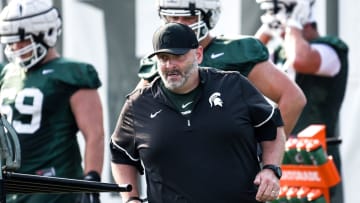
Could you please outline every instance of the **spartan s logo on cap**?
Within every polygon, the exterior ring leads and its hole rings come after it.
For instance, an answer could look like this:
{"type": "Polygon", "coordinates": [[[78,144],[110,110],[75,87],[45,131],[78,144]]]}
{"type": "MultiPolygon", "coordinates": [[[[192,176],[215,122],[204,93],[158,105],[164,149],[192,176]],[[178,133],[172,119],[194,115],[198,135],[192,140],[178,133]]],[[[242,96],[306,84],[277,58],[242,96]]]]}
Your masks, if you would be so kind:
{"type": "Polygon", "coordinates": [[[223,102],[221,98],[220,99],[221,94],[218,92],[216,92],[212,94],[209,98],[210,107],[217,106],[223,107],[223,102]]]}
{"type": "Polygon", "coordinates": [[[163,36],[161,36],[163,37],[159,39],[160,41],[158,45],[158,46],[162,46],[160,47],[155,47],[158,49],[162,49],[164,47],[166,48],[170,46],[171,44],[171,40],[172,40],[170,35],[172,34],[168,31],[166,34],[165,32],[163,36]]]}

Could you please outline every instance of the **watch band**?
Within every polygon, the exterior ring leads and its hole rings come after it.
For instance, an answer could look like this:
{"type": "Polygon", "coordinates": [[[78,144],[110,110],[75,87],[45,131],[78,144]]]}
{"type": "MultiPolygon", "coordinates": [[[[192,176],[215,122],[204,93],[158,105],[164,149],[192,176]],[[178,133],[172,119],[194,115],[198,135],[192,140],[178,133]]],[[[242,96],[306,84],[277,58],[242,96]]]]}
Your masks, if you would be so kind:
{"type": "Polygon", "coordinates": [[[282,175],[282,172],[281,167],[273,164],[269,164],[265,165],[261,168],[264,169],[268,169],[272,170],[277,178],[280,179],[282,175]]]}

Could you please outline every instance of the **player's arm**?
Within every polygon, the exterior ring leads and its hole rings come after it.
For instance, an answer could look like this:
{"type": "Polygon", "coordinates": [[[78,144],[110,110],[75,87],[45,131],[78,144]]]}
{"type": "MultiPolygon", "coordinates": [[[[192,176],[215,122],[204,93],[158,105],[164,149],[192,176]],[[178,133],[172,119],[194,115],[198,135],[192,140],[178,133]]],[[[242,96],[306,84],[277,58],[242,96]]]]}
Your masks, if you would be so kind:
{"type": "Polygon", "coordinates": [[[252,71],[249,73],[248,78],[264,95],[273,101],[277,103],[279,109],[284,122],[284,129],[287,136],[289,136],[297,121],[306,103],[306,99],[302,91],[295,82],[290,79],[287,75],[276,68],[274,64],[270,61],[264,61],[266,62],[261,62],[255,65],[252,71]]]}
{"type": "MultiPolygon", "coordinates": [[[[122,192],[121,195],[123,203],[127,202],[130,197],[139,197],[138,184],[137,182],[138,174],[137,168],[131,165],[121,164],[112,163],[111,165],[112,169],[112,173],[116,183],[119,184],[131,184],[132,186],[132,191],[130,192],[122,192]]],[[[140,202],[141,201],[134,200],[130,202],[132,203],[140,202]]]]}
{"type": "Polygon", "coordinates": [[[104,137],[103,116],[102,107],[100,97],[96,89],[80,89],[72,95],[70,101],[72,110],[75,116],[76,121],[84,137],[85,141],[85,156],[84,160],[85,174],[91,171],[96,171],[101,176],[103,164],[104,152],[104,137]]]}
{"type": "Polygon", "coordinates": [[[263,24],[256,32],[254,36],[257,38],[265,45],[270,41],[271,41],[273,37],[267,30],[268,29],[267,26],[269,25],[263,24]]]}
{"type": "MultiPolygon", "coordinates": [[[[294,27],[286,27],[284,42],[284,47],[287,54],[287,60],[286,64],[290,67],[293,67],[297,72],[302,73],[312,74],[318,72],[320,67],[321,62],[321,58],[320,54],[317,50],[310,46],[309,42],[307,42],[304,38],[301,30],[294,27]]],[[[312,26],[310,25],[304,25],[307,26],[312,26]]]]}

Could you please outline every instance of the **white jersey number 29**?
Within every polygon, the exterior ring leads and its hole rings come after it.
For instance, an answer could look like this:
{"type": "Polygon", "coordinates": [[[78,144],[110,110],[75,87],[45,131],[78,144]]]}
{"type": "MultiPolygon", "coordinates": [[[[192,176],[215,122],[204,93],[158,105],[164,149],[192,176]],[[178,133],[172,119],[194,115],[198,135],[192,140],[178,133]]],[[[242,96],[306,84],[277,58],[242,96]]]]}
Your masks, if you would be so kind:
{"type": "Polygon", "coordinates": [[[24,134],[31,134],[40,128],[41,118],[42,105],[43,101],[43,93],[39,89],[35,88],[26,88],[17,92],[13,89],[8,89],[2,90],[1,95],[0,101],[1,107],[1,113],[6,115],[8,120],[13,126],[16,132],[24,134]],[[31,116],[31,121],[26,123],[19,120],[13,120],[13,109],[8,105],[3,105],[4,99],[15,100],[14,108],[21,114],[31,116]],[[26,103],[26,99],[31,102],[26,103]]]}

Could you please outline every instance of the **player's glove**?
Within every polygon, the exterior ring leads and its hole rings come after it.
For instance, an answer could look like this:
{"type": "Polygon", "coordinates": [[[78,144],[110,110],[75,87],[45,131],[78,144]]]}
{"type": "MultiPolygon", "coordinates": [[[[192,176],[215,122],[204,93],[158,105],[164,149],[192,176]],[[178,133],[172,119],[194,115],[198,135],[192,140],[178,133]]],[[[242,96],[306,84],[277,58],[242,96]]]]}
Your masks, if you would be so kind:
{"type": "Polygon", "coordinates": [[[290,13],[288,18],[286,22],[286,26],[293,27],[300,29],[303,29],[303,25],[307,23],[310,17],[311,13],[311,0],[297,0],[297,2],[296,4],[290,13]]]}
{"type": "MultiPolygon", "coordinates": [[[[99,193],[83,193],[79,198],[79,199],[78,203],[100,203],[100,198],[99,193]]],[[[100,182],[101,179],[99,174],[98,173],[94,171],[89,171],[84,178],[84,180],[91,181],[96,181],[100,182]]]]}
{"type": "Polygon", "coordinates": [[[275,37],[280,36],[283,31],[283,26],[281,21],[286,21],[285,15],[284,18],[280,18],[280,16],[272,15],[266,13],[261,16],[262,27],[261,25],[260,30],[260,32],[270,36],[273,37],[275,37]]]}
{"type": "Polygon", "coordinates": [[[257,0],[257,4],[258,3],[261,10],[265,11],[263,15],[262,15],[260,19],[262,23],[262,25],[260,28],[260,32],[268,35],[273,37],[280,36],[283,30],[283,25],[286,21],[287,17],[286,15],[286,11],[287,11],[285,3],[274,3],[273,1],[265,0],[257,0]]]}

